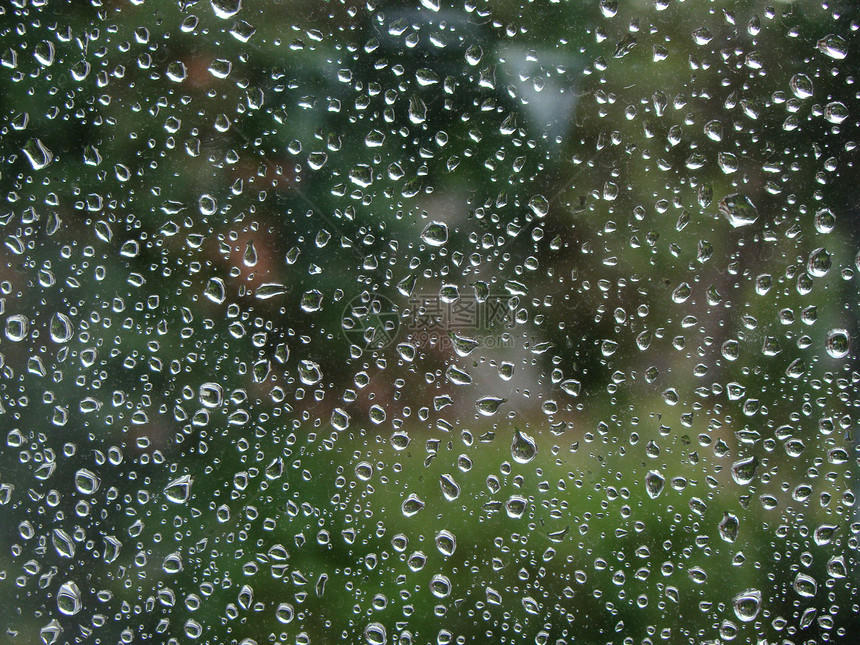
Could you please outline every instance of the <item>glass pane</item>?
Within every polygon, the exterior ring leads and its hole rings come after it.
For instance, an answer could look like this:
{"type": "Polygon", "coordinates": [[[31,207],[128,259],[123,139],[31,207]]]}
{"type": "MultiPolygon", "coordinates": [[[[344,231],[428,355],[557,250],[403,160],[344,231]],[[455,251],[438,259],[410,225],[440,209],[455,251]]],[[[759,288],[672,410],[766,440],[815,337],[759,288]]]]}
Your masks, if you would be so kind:
{"type": "Polygon", "coordinates": [[[568,2],[236,0],[58,2],[11,0],[0,8],[0,255],[0,621],[3,643],[588,643],[848,643],[860,630],[857,567],[858,388],[857,36],[860,14],[853,2],[568,2]]]}

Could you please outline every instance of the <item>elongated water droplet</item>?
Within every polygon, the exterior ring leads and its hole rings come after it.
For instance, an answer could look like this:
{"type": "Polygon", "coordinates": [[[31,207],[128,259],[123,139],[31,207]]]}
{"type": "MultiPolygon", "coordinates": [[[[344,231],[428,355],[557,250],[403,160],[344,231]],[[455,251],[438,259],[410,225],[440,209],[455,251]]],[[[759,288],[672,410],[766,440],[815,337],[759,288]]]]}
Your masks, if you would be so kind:
{"type": "Polygon", "coordinates": [[[731,543],[736,541],[739,531],[739,519],[733,514],[726,512],[718,527],[720,537],[725,541],[731,543]]]}
{"type": "Polygon", "coordinates": [[[440,485],[444,498],[449,501],[454,501],[460,496],[460,488],[451,475],[447,473],[440,476],[440,485]]]}
{"type": "Polygon", "coordinates": [[[498,411],[501,405],[507,401],[507,399],[493,396],[486,396],[476,400],[476,407],[479,413],[484,416],[492,416],[498,411]]]}

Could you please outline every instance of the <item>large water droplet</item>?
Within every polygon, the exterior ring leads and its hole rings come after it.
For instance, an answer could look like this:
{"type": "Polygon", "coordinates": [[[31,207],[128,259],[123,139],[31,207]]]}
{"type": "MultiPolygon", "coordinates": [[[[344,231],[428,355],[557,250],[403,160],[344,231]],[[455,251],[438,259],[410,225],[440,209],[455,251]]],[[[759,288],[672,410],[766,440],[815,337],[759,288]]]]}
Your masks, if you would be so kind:
{"type": "Polygon", "coordinates": [[[242,9],[242,0],[211,0],[211,5],[216,16],[221,19],[229,19],[236,15],[242,9]]]}
{"type": "Polygon", "coordinates": [[[448,241],[448,227],[444,222],[433,221],[426,226],[421,234],[421,239],[429,245],[437,247],[442,246],[448,241]]]}
{"type": "Polygon", "coordinates": [[[731,543],[736,541],[739,531],[739,519],[733,514],[726,512],[718,527],[720,537],[725,541],[731,543]]]}
{"type": "Polygon", "coordinates": [[[733,480],[740,485],[747,485],[752,481],[755,476],[759,462],[756,456],[738,461],[732,464],[731,472],[733,480]]]}
{"type": "Polygon", "coordinates": [[[793,587],[797,594],[803,597],[814,597],[817,592],[817,581],[809,575],[801,572],[798,572],[793,583],[793,587]]]}
{"type": "Polygon", "coordinates": [[[525,464],[531,462],[535,457],[537,453],[537,447],[534,439],[529,435],[517,429],[514,435],[511,447],[512,458],[518,463],[525,464]]]}
{"type": "Polygon", "coordinates": [[[10,341],[17,342],[23,341],[28,336],[29,320],[24,314],[15,314],[8,317],[5,324],[5,332],[6,336],[10,341]]]}
{"type": "Polygon", "coordinates": [[[22,149],[34,170],[40,170],[46,167],[53,159],[53,154],[40,139],[30,139],[22,149]]]}
{"type": "Polygon", "coordinates": [[[725,197],[719,204],[719,211],[729,222],[734,228],[738,228],[752,224],[758,219],[758,211],[748,196],[736,192],[725,197]]]}
{"type": "Polygon", "coordinates": [[[80,493],[87,495],[92,495],[97,491],[100,485],[100,480],[94,473],[87,469],[82,468],[77,471],[75,475],[75,486],[80,493]]]}
{"type": "Polygon", "coordinates": [[[513,519],[518,519],[522,517],[528,507],[528,501],[523,495],[513,495],[505,502],[505,509],[508,516],[513,519]]]}
{"type": "Polygon", "coordinates": [[[411,493],[404,501],[401,506],[401,509],[404,516],[411,517],[415,515],[425,507],[425,503],[415,494],[411,493]]]}
{"type": "Polygon", "coordinates": [[[171,481],[164,489],[165,497],[171,502],[178,504],[183,504],[189,499],[193,480],[189,475],[184,475],[171,481]]]}
{"type": "Polygon", "coordinates": [[[507,399],[493,396],[486,396],[476,400],[476,407],[479,413],[484,416],[492,416],[498,411],[501,405],[507,401],[507,399]]]}
{"type": "Polygon", "coordinates": [[[826,55],[836,60],[844,60],[847,56],[848,48],[848,44],[841,36],[830,34],[818,41],[817,45],[817,49],[826,55]]]}
{"type": "Polygon", "coordinates": [[[385,626],[378,622],[373,622],[368,624],[364,631],[364,636],[368,645],[386,645],[387,641],[387,632],[385,626]]]}
{"type": "Polygon", "coordinates": [[[460,494],[460,488],[451,475],[446,473],[440,476],[440,485],[443,495],[447,501],[451,501],[456,500],[460,494]]]}
{"type": "Polygon", "coordinates": [[[303,360],[299,362],[298,369],[300,380],[306,385],[313,385],[319,382],[322,378],[322,374],[318,363],[308,360],[303,360]]]}
{"type": "Polygon", "coordinates": [[[663,491],[665,480],[664,476],[655,470],[650,470],[646,475],[645,479],[646,491],[648,495],[651,499],[656,499],[661,493],[663,491]]]}
{"type": "Polygon", "coordinates": [[[76,615],[82,609],[81,593],[79,588],[74,581],[67,581],[61,585],[56,597],[58,610],[63,614],[70,616],[76,615]]]}
{"type": "Polygon", "coordinates": [[[453,555],[457,547],[457,540],[455,535],[447,529],[443,529],[437,533],[435,540],[437,548],[441,554],[449,557],[453,555]]]}

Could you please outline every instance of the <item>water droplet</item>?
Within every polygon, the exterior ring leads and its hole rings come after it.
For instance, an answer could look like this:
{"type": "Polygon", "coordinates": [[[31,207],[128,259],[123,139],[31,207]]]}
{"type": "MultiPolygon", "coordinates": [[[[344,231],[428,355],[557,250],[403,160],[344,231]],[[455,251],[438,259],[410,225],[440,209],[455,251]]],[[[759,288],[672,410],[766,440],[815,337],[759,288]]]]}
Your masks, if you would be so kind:
{"type": "Polygon", "coordinates": [[[758,219],[758,211],[748,196],[738,193],[734,193],[726,196],[720,203],[718,207],[720,212],[729,222],[734,228],[738,228],[752,224],[758,219]]]}
{"type": "Polygon", "coordinates": [[[79,588],[74,581],[67,581],[61,585],[56,596],[58,610],[63,614],[69,616],[77,615],[82,608],[81,593],[79,588]]]}
{"type": "Polygon", "coordinates": [[[442,222],[434,221],[426,226],[421,234],[421,239],[429,245],[437,247],[442,246],[448,241],[448,229],[446,224],[442,222]]]}
{"type": "Polygon", "coordinates": [[[531,462],[535,457],[537,453],[537,447],[533,438],[529,435],[517,429],[514,435],[511,450],[512,457],[517,463],[524,464],[531,462]]]}
{"type": "Polygon", "coordinates": [[[830,34],[817,41],[817,49],[826,55],[836,60],[844,60],[847,56],[848,48],[848,44],[841,36],[830,34]]]}
{"type": "Polygon", "coordinates": [[[211,0],[211,5],[216,16],[221,19],[228,19],[233,17],[242,9],[242,0],[211,0]]]}
{"type": "Polygon", "coordinates": [[[368,645],[386,645],[387,641],[387,632],[385,626],[378,622],[373,622],[368,624],[364,631],[364,636],[368,645]]]}
{"type": "Polygon", "coordinates": [[[163,561],[162,566],[163,571],[168,574],[175,574],[181,572],[183,568],[183,564],[181,554],[177,551],[166,556],[163,561]]]}
{"type": "Polygon", "coordinates": [[[501,405],[507,401],[507,399],[493,396],[486,396],[476,400],[476,407],[479,413],[484,416],[492,416],[498,411],[501,405]]]}
{"type": "Polygon", "coordinates": [[[221,405],[223,398],[223,389],[218,383],[208,382],[200,385],[198,396],[199,402],[205,407],[211,409],[217,408],[221,405]]]}
{"type": "Polygon", "coordinates": [[[456,536],[447,529],[443,529],[436,534],[435,542],[438,550],[443,555],[449,557],[453,555],[457,547],[457,541],[456,536]]]}
{"type": "Polygon", "coordinates": [[[319,290],[314,289],[308,291],[303,294],[300,306],[303,311],[310,313],[319,311],[322,305],[323,295],[319,290]]]}
{"type": "Polygon", "coordinates": [[[411,517],[415,515],[425,507],[425,503],[415,494],[411,493],[404,501],[401,506],[401,509],[404,516],[411,517]]]}
{"type": "Polygon", "coordinates": [[[330,422],[334,428],[340,431],[344,431],[349,427],[350,417],[342,408],[335,408],[332,412],[330,422]]]}
{"type": "Polygon", "coordinates": [[[656,499],[663,491],[665,480],[664,476],[655,470],[650,470],[646,475],[645,480],[646,492],[651,499],[656,499]]]}
{"type": "Polygon", "coordinates": [[[733,514],[725,512],[723,518],[719,524],[718,527],[720,537],[725,541],[731,543],[735,542],[738,536],[739,530],[739,519],[733,514]]]}
{"type": "Polygon", "coordinates": [[[545,196],[541,195],[535,195],[528,202],[529,207],[538,218],[544,218],[548,214],[549,206],[549,202],[545,196]]]}
{"type": "Polygon", "coordinates": [[[226,287],[224,281],[220,278],[210,278],[204,291],[205,297],[216,304],[223,304],[226,299],[226,287]]]}
{"type": "Polygon", "coordinates": [[[25,145],[22,150],[29,161],[34,170],[41,170],[51,163],[53,159],[53,154],[40,139],[31,139],[25,145]]]}
{"type": "Polygon", "coordinates": [[[513,519],[520,519],[528,508],[528,501],[523,495],[513,495],[505,502],[505,509],[508,516],[513,519]]]}
{"type": "Polygon", "coordinates": [[[751,483],[756,473],[759,462],[754,455],[753,457],[734,462],[731,469],[732,477],[735,482],[740,485],[747,485],[751,483]]]}
{"type": "Polygon", "coordinates": [[[702,568],[698,566],[693,566],[688,571],[688,576],[694,583],[699,584],[703,584],[707,581],[708,575],[702,568]]]}
{"type": "Polygon", "coordinates": [[[447,473],[440,476],[440,485],[444,498],[449,501],[454,501],[460,496],[460,488],[451,475],[447,473]]]}
{"type": "Polygon", "coordinates": [[[834,101],[829,103],[825,106],[824,115],[825,119],[829,122],[835,124],[841,123],[849,117],[850,113],[844,103],[838,101],[834,101]]]}
{"type": "Polygon", "coordinates": [[[840,579],[848,577],[848,570],[843,556],[833,556],[828,560],[826,568],[829,576],[840,579]]]}
{"type": "Polygon", "coordinates": [[[8,317],[5,324],[5,333],[7,338],[13,342],[21,342],[28,336],[29,320],[24,314],[15,314],[8,317]]]}
{"type": "Polygon", "coordinates": [[[165,487],[163,492],[168,501],[178,504],[184,504],[190,497],[191,487],[194,480],[188,475],[184,475],[173,480],[165,487]]]}
{"type": "Polygon", "coordinates": [[[522,605],[525,611],[530,614],[536,615],[540,615],[540,607],[537,601],[533,597],[529,596],[524,596],[522,599],[522,605]]]}
{"type": "Polygon", "coordinates": [[[806,74],[798,73],[793,76],[790,82],[790,87],[797,98],[802,99],[813,97],[813,84],[811,79],[806,74]]]}
{"type": "Polygon", "coordinates": [[[206,217],[214,215],[217,211],[218,208],[216,199],[212,196],[208,194],[202,194],[198,199],[198,207],[201,214],[206,217]]]}
{"type": "Polygon", "coordinates": [[[52,543],[59,556],[67,558],[74,558],[75,552],[75,545],[71,537],[63,529],[54,529],[52,536],[52,543]]]}
{"type": "Polygon", "coordinates": [[[832,261],[830,253],[824,248],[817,248],[811,252],[807,264],[807,270],[810,275],[814,277],[822,277],[826,275],[831,267],[832,261]]]}
{"type": "Polygon", "coordinates": [[[265,300],[288,293],[288,287],[280,283],[265,283],[258,287],[255,293],[256,299],[265,300]]]}
{"type": "Polygon", "coordinates": [[[825,343],[825,347],[827,352],[831,357],[839,359],[847,356],[850,350],[850,336],[847,330],[838,328],[829,331],[825,343]]]}
{"type": "Polygon", "coordinates": [[[100,484],[100,480],[94,473],[87,469],[79,469],[75,475],[75,486],[80,493],[87,495],[93,495],[98,489],[100,484]]]}
{"type": "Polygon", "coordinates": [[[834,535],[838,529],[838,525],[823,524],[815,529],[813,536],[815,543],[819,546],[824,546],[828,544],[832,541],[834,535]]]}
{"type": "Polygon", "coordinates": [[[318,363],[308,360],[303,360],[299,362],[298,369],[300,380],[306,385],[314,385],[322,379],[322,374],[318,363]]]}
{"type": "Polygon", "coordinates": [[[796,576],[793,583],[793,587],[797,594],[803,597],[813,597],[816,595],[818,586],[817,582],[814,578],[807,574],[800,572],[796,576]]]}

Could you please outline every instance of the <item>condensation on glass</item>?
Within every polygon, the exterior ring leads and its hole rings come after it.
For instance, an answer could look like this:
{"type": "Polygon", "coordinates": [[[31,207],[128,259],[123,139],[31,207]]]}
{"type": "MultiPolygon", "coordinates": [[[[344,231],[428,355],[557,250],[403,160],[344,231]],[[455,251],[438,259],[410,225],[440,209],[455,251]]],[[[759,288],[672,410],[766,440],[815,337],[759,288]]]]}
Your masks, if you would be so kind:
{"type": "Polygon", "coordinates": [[[850,643],[859,634],[857,493],[858,321],[857,91],[860,14],[854,2],[510,1],[10,0],[0,7],[0,637],[2,643],[435,643],[850,643]]]}

